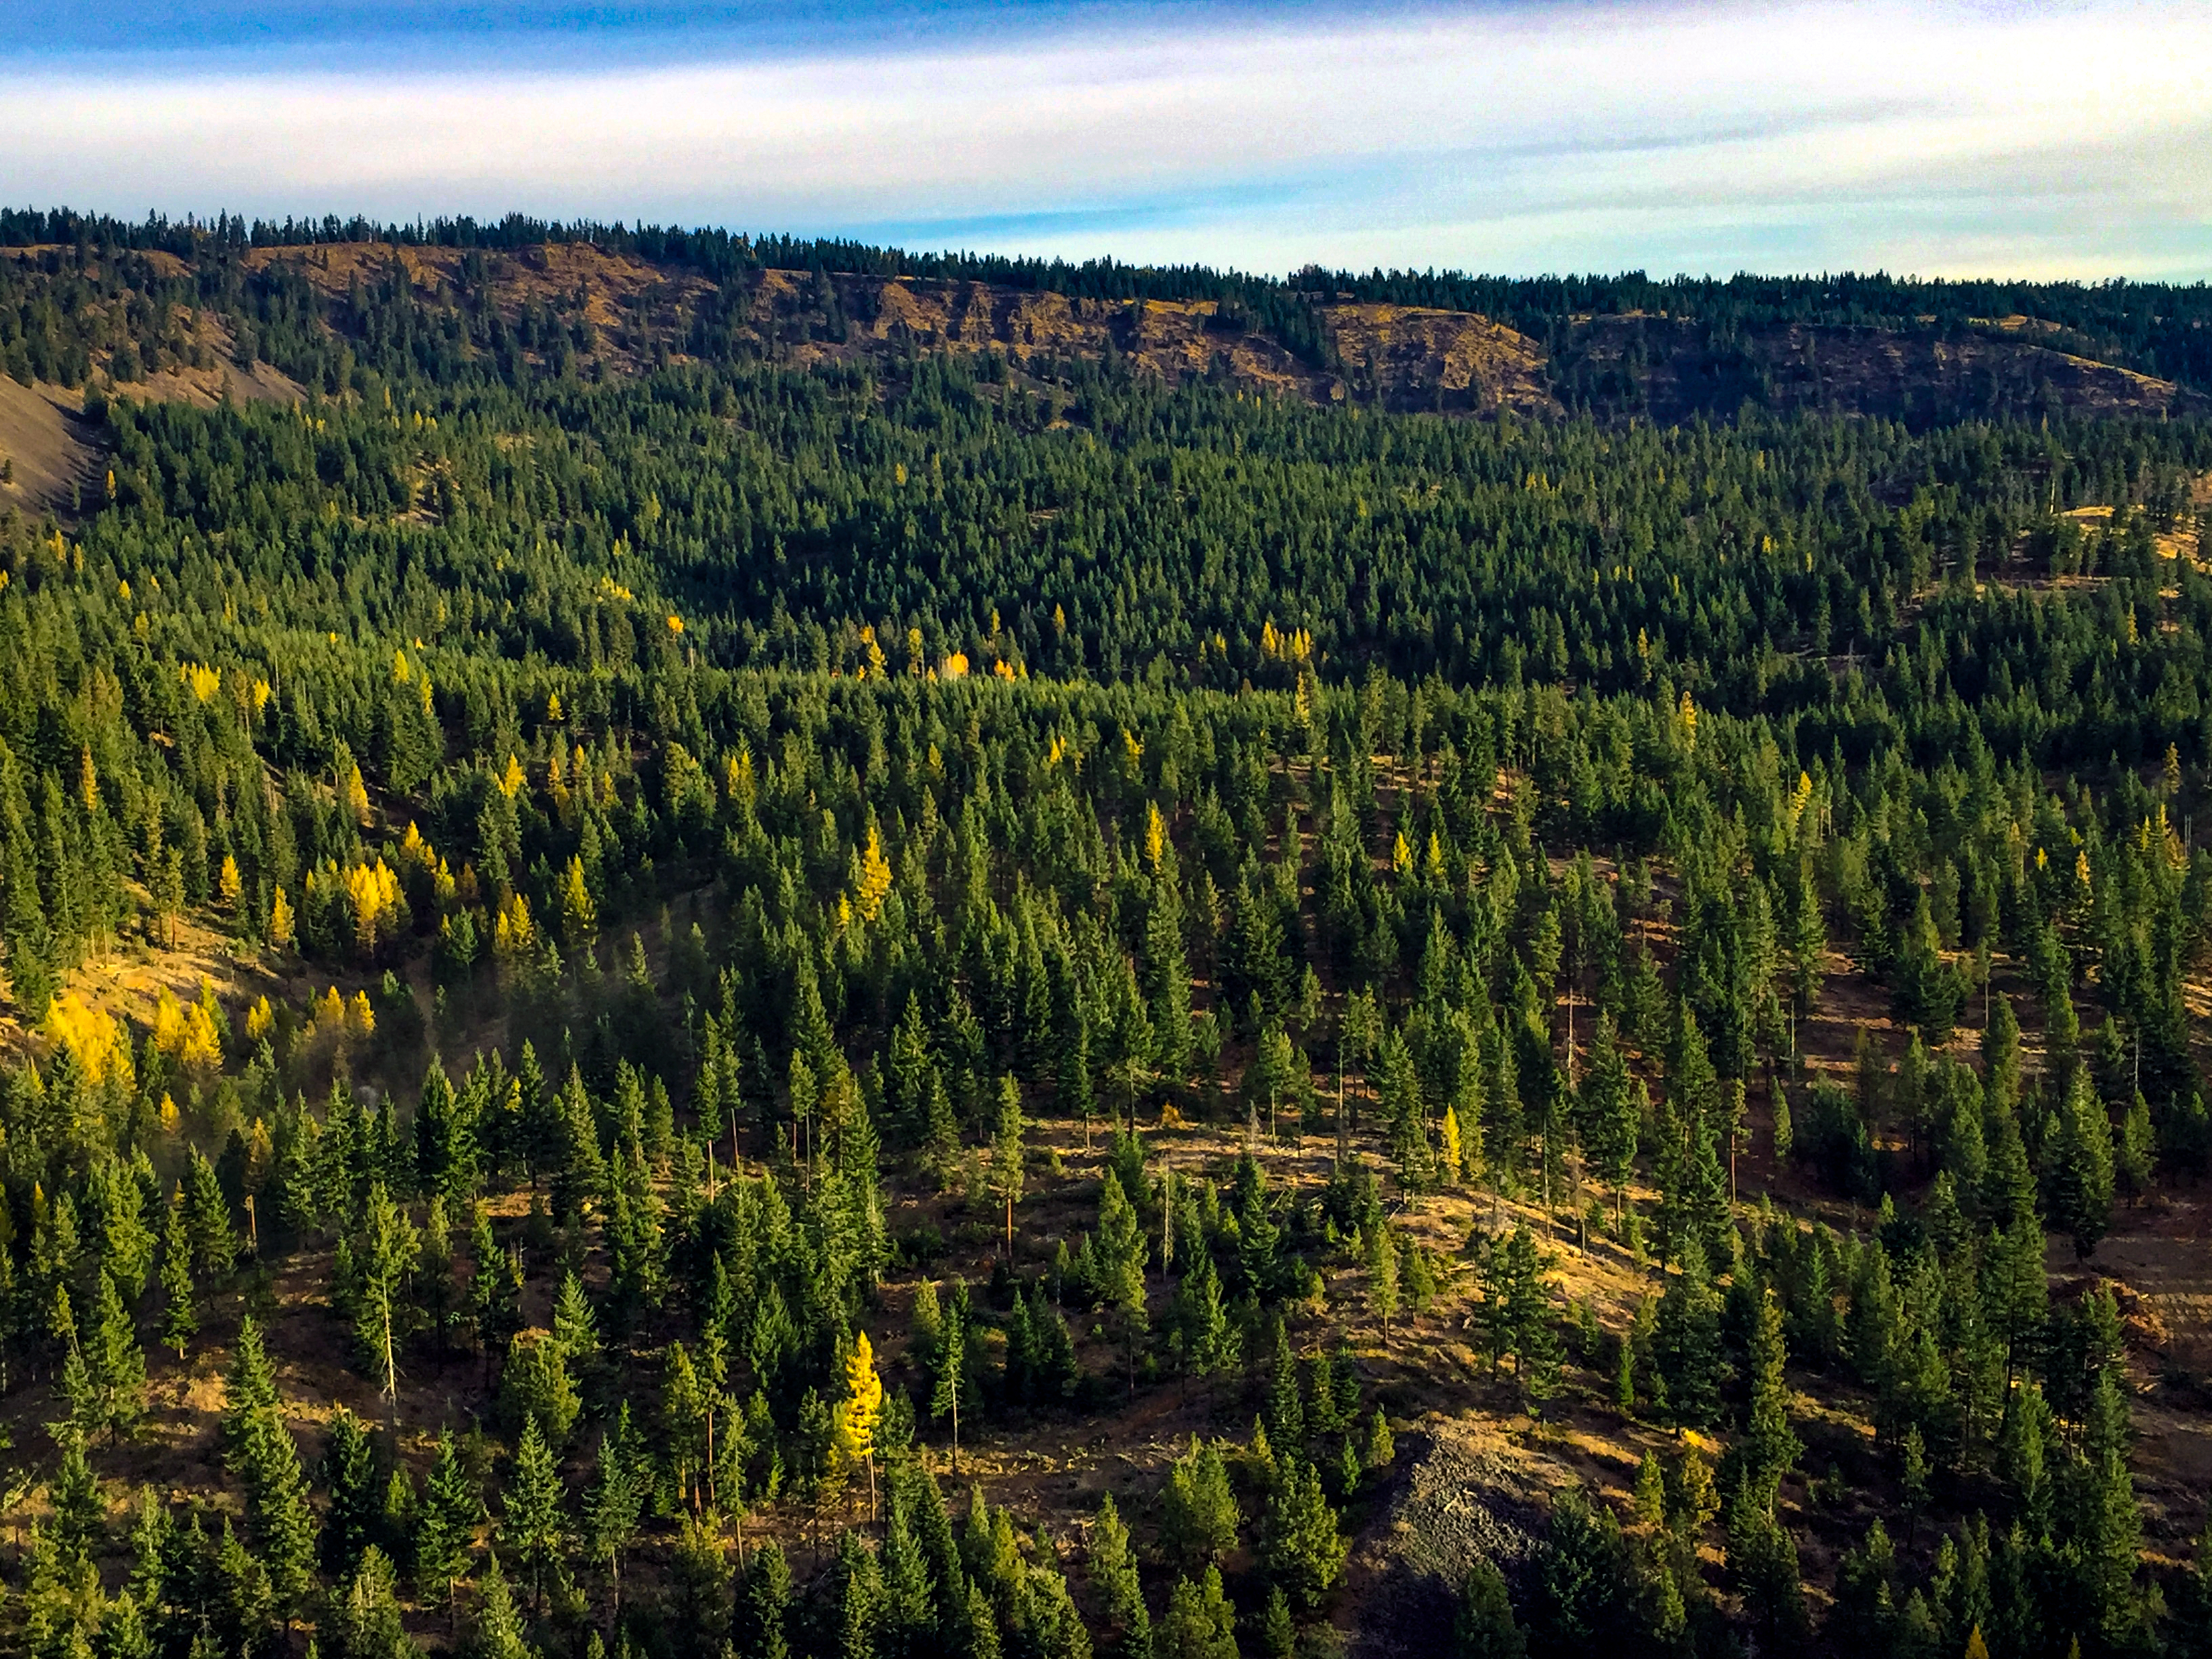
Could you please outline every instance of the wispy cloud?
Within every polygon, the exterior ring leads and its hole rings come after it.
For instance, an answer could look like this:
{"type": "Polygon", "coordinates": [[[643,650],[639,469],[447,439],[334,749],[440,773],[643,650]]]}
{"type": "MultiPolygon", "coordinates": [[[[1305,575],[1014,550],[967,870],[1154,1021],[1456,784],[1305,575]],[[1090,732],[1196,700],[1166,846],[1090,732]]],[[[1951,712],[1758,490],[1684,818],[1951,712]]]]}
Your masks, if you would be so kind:
{"type": "Polygon", "coordinates": [[[1422,12],[1117,10],[1060,15],[1009,7],[1006,28],[736,45],[702,33],[696,56],[611,52],[605,67],[499,51],[497,32],[458,42],[441,68],[411,50],[397,70],[333,52],[319,64],[231,46],[189,56],[75,55],[23,66],[0,106],[0,186],[9,196],[118,210],[366,211],[392,216],[508,210],[849,232],[917,241],[1285,268],[1309,259],[1504,270],[1861,268],[2025,274],[2212,276],[2212,115],[2200,69],[2212,59],[2212,8],[2156,0],[2082,0],[2065,4],[1682,3],[1662,6],[1562,4],[1422,12]]]}

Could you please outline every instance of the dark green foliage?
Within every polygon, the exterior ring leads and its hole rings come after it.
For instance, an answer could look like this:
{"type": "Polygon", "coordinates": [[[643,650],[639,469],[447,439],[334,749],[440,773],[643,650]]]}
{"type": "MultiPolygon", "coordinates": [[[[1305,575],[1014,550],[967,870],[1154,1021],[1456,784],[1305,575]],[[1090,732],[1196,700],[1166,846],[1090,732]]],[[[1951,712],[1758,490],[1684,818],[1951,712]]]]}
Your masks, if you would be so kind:
{"type": "Polygon", "coordinates": [[[2202,1649],[2203,1597],[2144,1580],[2116,1310],[2047,1287],[2045,1217],[2092,1259],[2116,1217],[2212,1156],[2185,978],[2203,958],[2212,870],[2186,837],[2204,816],[2212,586],[2183,546],[2212,435],[2185,397],[2164,421],[2071,415],[2063,392],[2004,381],[1915,402],[1905,420],[1800,413],[1761,356],[1778,332],[1880,326],[1967,349],[2016,310],[2089,355],[2212,384],[2202,299],[2178,288],[1470,279],[1078,269],[641,229],[587,234],[684,275],[683,320],[596,322],[564,292],[501,298],[544,226],[425,227],[437,274],[317,286],[311,260],[240,257],[276,230],[3,216],[0,368],[84,385],[99,481],[64,519],[0,518],[0,959],[39,1060],[0,1086],[0,1382],[52,1387],[68,1416],[42,1465],[55,1519],[22,1552],[27,1648],[183,1659],[310,1620],[328,1658],[404,1651],[398,1583],[452,1639],[504,1658],[544,1650],[1021,1659],[1083,1651],[1059,1543],[982,1504],[963,1553],[911,1438],[917,1407],[954,1453],[1164,1395],[1265,1421],[1268,1455],[1194,1446],[1155,1494],[1091,1522],[1079,1591],[1112,1652],[1233,1653],[1229,1567],[1252,1652],[1318,1651],[1344,1555],[1335,1500],[1378,1506],[1394,1410],[1421,1399],[1438,1323],[1468,1316],[1530,1406],[1593,1378],[1563,1373],[1546,1249],[1612,1246],[1555,1224],[1564,1199],[1661,1283],[1617,1345],[1590,1308],[1577,1354],[1625,1408],[1725,1438],[1717,1470],[1687,1455],[1632,1537],[1570,1495],[1524,1574],[1471,1583],[1459,1644],[1496,1659],[1800,1646],[1808,1636],[1797,1541],[1887,1509],[1836,1584],[1839,1648],[1998,1657],[2202,1649]],[[1221,335],[1257,330],[1325,362],[1319,295],[1482,307],[1543,339],[1562,419],[1472,421],[1340,411],[1054,357],[878,349],[868,310],[892,273],[1111,300],[1205,300],[1221,335]],[[101,1488],[145,1376],[135,1315],[155,1261],[144,1206],[175,1176],[159,1254],[163,1343],[228,1339],[225,1511],[143,1514],[127,1601],[78,1631],[101,1488]],[[162,945],[187,918],[337,992],[307,1006],[179,1003],[150,1042],[50,1003],[92,952],[162,945]],[[258,1319],[281,1308],[287,1356],[351,1344],[396,1433],[331,1420],[319,1530],[258,1319]],[[239,353],[300,380],[300,406],[138,401],[134,377],[182,359],[155,305],[222,318],[239,353]],[[991,1288],[919,1294],[866,1473],[841,1450],[842,1362],[923,1274],[968,1273],[992,1242],[991,1288]],[[1863,1504],[1801,1485],[1789,1387],[1863,1389],[1880,1437],[1863,1504]],[[1869,1033],[1856,1079],[1794,1063],[1829,997],[1830,944],[1870,974],[1911,1042],[1869,1033]],[[1211,1164],[1171,1128],[1229,1103],[1262,1134],[1338,1133],[1325,1188],[1304,1144],[1211,1164]],[[1759,1208],[1766,1112],[1773,1151],[1828,1187],[1834,1231],[1759,1208]],[[1652,420],[1656,362],[1680,362],[1691,331],[1705,368],[1652,420]],[[1147,1608],[1125,1516],[1170,1567],[1147,1608]],[[1643,342],[1608,369],[1577,313],[1643,342]],[[1696,1550],[1720,1520],[1729,1572],[1717,1598],[1696,1550]],[[492,1478],[501,1562],[478,1550],[492,1478]]]}
{"type": "Polygon", "coordinates": [[[1149,1659],[1152,1650],[1152,1623],[1143,1597],[1129,1536],[1109,1496],[1103,1499],[1092,1527],[1087,1564],[1089,1578],[1102,1603],[1113,1638],[1105,1649],[1127,1659],[1149,1659]]]}
{"type": "Polygon", "coordinates": [[[1238,1659],[1240,1651],[1235,1633],[1237,1620],[1235,1612],[1226,1601],[1218,1568],[1208,1566],[1198,1583],[1187,1577],[1176,1580],[1158,1629],[1154,1651],[1159,1659],[1238,1659]]]}
{"type": "Polygon", "coordinates": [[[1285,1455],[1272,1488],[1261,1528],[1261,1557],[1271,1579],[1303,1607],[1312,1607],[1340,1577],[1346,1551],[1335,1512],[1325,1496],[1318,1470],[1301,1457],[1285,1455]]]}
{"type": "Polygon", "coordinates": [[[1525,1659],[1528,1650],[1527,1639],[1517,1622],[1509,1598],[1505,1581],[1495,1564],[1485,1558],[1474,1564],[1464,1588],[1455,1632],[1459,1659],[1525,1659]]]}
{"type": "Polygon", "coordinates": [[[1235,1547],[1241,1517],[1218,1445],[1194,1441],[1189,1451],[1174,1465],[1170,1475],[1163,1528],[1164,1540],[1171,1556],[1188,1569],[1218,1560],[1235,1547]]]}
{"type": "Polygon", "coordinates": [[[1703,1247],[1692,1238],[1682,1248],[1680,1272],[1671,1276],[1660,1302],[1653,1339],[1654,1356],[1669,1408],[1679,1421],[1695,1426],[1710,1426],[1718,1421],[1725,1361],[1720,1324],[1721,1302],[1707,1274],[1703,1247]]]}
{"type": "Polygon", "coordinates": [[[364,1549],[379,1541],[385,1481],[377,1464],[368,1431],[350,1413],[341,1410],[331,1418],[320,1474],[329,1502],[321,1532],[320,1555],[323,1569],[337,1579],[351,1579],[364,1549]]]}
{"type": "Polygon", "coordinates": [[[1606,1510],[1593,1509],[1579,1492],[1570,1490],[1555,1503],[1548,1534],[1538,1556],[1529,1613],[1529,1650],[1540,1659],[1559,1659],[1601,1650],[1617,1638],[1628,1614],[1625,1553],[1616,1524],[1606,1510]]]}

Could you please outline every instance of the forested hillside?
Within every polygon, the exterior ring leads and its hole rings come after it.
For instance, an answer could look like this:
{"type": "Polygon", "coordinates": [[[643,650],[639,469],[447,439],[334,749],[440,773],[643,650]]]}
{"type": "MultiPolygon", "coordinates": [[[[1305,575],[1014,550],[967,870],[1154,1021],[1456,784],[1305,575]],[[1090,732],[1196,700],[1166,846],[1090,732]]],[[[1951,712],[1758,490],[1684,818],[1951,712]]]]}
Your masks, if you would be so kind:
{"type": "MultiPolygon", "coordinates": [[[[2157,399],[1954,398],[1900,345],[1895,417],[1761,394],[1681,422],[1573,393],[1549,338],[1513,399],[1419,414],[1364,386],[1330,307],[1465,308],[1534,341],[1584,288],[1377,276],[1309,290],[1204,274],[918,264],[872,250],[574,234],[142,228],[0,220],[0,356],[68,447],[0,501],[0,1641],[38,1659],[289,1654],[1188,1659],[1454,1651],[1468,1659],[1827,1652],[1948,1659],[2212,1654],[2212,1356],[2203,1197],[2212,771],[2212,434],[2169,324],[2193,290],[1972,290],[1957,302],[2115,341],[2103,372],[2173,375],[2157,399]],[[1107,304],[1166,307],[1281,377],[1169,370],[1116,343],[1002,337],[1107,304]],[[977,282],[1032,300],[960,330],[875,331],[849,307],[862,280],[912,301],[977,282]],[[737,290],[794,295],[781,322],[724,308],[737,290]]],[[[1628,281],[1599,326],[1864,330],[1956,355],[1941,289],[1628,281]]]]}
{"type": "Polygon", "coordinates": [[[988,354],[1050,380],[1078,360],[1322,404],[1455,415],[1582,415],[1608,422],[1732,420],[1746,410],[1881,416],[1921,429],[1962,419],[2197,413],[2212,409],[2212,304],[2203,286],[1949,283],[1854,276],[1653,283],[1642,276],[1565,280],[1306,270],[1284,282],[1194,267],[1163,270],[906,252],[848,243],[522,221],[390,228],[359,222],[143,225],[0,210],[0,368],[22,382],[77,386],[95,372],[164,397],[285,396],[285,374],[335,393],[359,361],[382,370],[514,383],[526,369],[593,380],[678,362],[863,366],[896,379],[914,353],[988,354]]]}

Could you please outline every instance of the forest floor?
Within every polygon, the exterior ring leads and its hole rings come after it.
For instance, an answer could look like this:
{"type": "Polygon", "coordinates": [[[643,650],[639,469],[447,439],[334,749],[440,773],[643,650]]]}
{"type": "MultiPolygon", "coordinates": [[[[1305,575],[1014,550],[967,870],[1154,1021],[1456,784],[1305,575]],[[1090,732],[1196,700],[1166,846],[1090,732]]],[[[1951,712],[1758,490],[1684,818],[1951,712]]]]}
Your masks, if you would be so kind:
{"type": "MultiPolygon", "coordinates": [[[[1472,1552],[1522,1552],[1545,1492],[1574,1483],[1626,1504],[1644,1453],[1692,1439],[1619,1411],[1606,1362],[1568,1364],[1562,1393],[1532,1415],[1510,1371],[1492,1367],[1474,1316],[1481,1294],[1469,1242],[1526,1223],[1548,1253],[1548,1284],[1563,1314],[1588,1302],[1602,1329],[1617,1335],[1662,1282],[1651,1266],[1605,1237],[1580,1238],[1576,1216],[1595,1189],[1555,1191],[1550,1208],[1461,1188],[1429,1194],[1393,1218],[1443,1269],[1431,1304],[1401,1311],[1386,1341],[1368,1308],[1365,1271],[1346,1257],[1323,1262],[1329,1286],[1318,1305],[1286,1310],[1301,1353],[1326,1353],[1342,1335],[1357,1357],[1368,1412],[1381,1404],[1399,1437],[1399,1458],[1346,1513],[1353,1549],[1334,1616],[1375,1656],[1413,1652],[1472,1552]]],[[[288,1412],[312,1463],[336,1409],[393,1427],[390,1443],[420,1479],[439,1430],[490,1424],[497,1402],[481,1354],[412,1351],[392,1408],[349,1356],[349,1334],[319,1297],[331,1276],[326,1249],[247,1267],[212,1297],[185,1359],[149,1348],[149,1412],[137,1439],[102,1455],[118,1532],[142,1483],[178,1498],[219,1489],[216,1416],[240,1316],[251,1308],[267,1327],[288,1412]]],[[[1127,1393],[1123,1349],[1109,1320],[1070,1312],[1079,1358],[1094,1382],[1081,1411],[994,1415],[963,1425],[957,1476],[944,1432],[925,1425],[921,1437],[949,1494],[972,1482],[1064,1543],[1080,1538],[1102,1496],[1110,1492],[1142,1540],[1156,1535],[1166,1469],[1196,1435],[1245,1440],[1261,1403],[1259,1381],[1147,1379],[1127,1393]]],[[[2114,1215],[2112,1231],[2085,1264],[2056,1240],[2049,1262],[2055,1300],[2110,1281],[2124,1312],[2139,1433],[2134,1456],[2150,1552],[2178,1560],[2203,1522],[2212,1472],[2212,1189],[2169,1186],[2114,1215]]],[[[1844,1375],[1791,1370],[1795,1425],[1808,1449],[1783,1494],[1816,1602],[1841,1555],[1898,1496],[1892,1460],[1875,1449],[1869,1398],[1844,1375]]],[[[282,971],[242,954],[221,933],[186,922],[172,938],[131,939],[76,972],[73,988],[143,1024],[161,988],[190,1000],[208,975],[234,1014],[255,994],[303,1006],[329,979],[287,957],[282,971]]],[[[921,1279],[965,1278],[984,1303],[1001,1238],[1001,1214],[901,1174],[889,1182],[893,1240],[942,1242],[925,1268],[896,1268],[865,1320],[890,1383],[922,1400],[924,1382],[906,1354],[909,1310],[921,1279]]],[[[1109,1126],[1046,1118],[1033,1125],[1028,1192],[1017,1216],[1016,1270],[1034,1278],[1093,1224],[1109,1126]]],[[[1889,1061],[1905,1043],[1886,994],[1842,952],[1830,952],[1822,990],[1796,1034],[1811,1071],[1847,1085],[1863,1036],[1889,1061]]],[[[1873,1218],[1772,1157],[1771,1105],[1758,1079],[1734,1170],[1742,1202],[1862,1231],[1873,1218]]],[[[1224,1182],[1249,1137],[1243,1121],[1161,1122],[1148,1112],[1143,1125],[1152,1166],[1224,1182]]],[[[1310,1196],[1328,1181],[1336,1148],[1333,1122],[1309,1133],[1288,1116],[1251,1142],[1275,1192],[1310,1196]]],[[[526,1191],[505,1194],[491,1206],[501,1237],[525,1241],[527,1322],[549,1324],[557,1245],[526,1191]]],[[[804,1574],[859,1508],[851,1494],[839,1510],[817,1516],[791,1502],[747,1518],[744,1536],[782,1536],[804,1574]]],[[[35,1467],[52,1465],[46,1424],[62,1416],[48,1376],[16,1376],[0,1403],[0,1425],[35,1467]]],[[[449,1071],[507,1036],[503,1016],[455,1006],[434,1024],[449,1071]]],[[[2041,1060],[2039,1012],[2001,963],[1996,988],[2013,994],[2031,1070],[2041,1060]]],[[[670,927],[689,927],[693,908],[680,897],[671,919],[636,928],[655,975],[666,970],[670,927]]],[[[1970,1057],[1978,1042],[1983,1000],[1973,997],[1949,1051],[1970,1057]]],[[[1231,1593],[1258,1583],[1249,1552],[1229,1562],[1231,1593]]],[[[1648,933],[1663,959],[1671,933],[1662,906],[1648,933]]],[[[1165,1311],[1168,1285],[1156,1273],[1149,1285],[1155,1325],[1165,1311]]],[[[580,1466],[598,1443],[588,1422],[569,1449],[580,1466]]],[[[45,1499],[33,1490],[9,1518],[17,1531],[45,1499]]],[[[1979,1481],[1937,1496],[1975,1508],[1979,1481]]],[[[484,1474],[498,1479],[488,1441],[471,1440],[484,1474]]],[[[1334,1105],[1334,1078],[1316,1078],[1325,1118],[1334,1105]]],[[[423,1635],[442,1632],[442,1612],[416,1611],[423,1635]]],[[[1923,1527],[1907,1554],[1932,1549],[1935,1530],[1923,1527]]],[[[369,978],[336,975],[347,996],[369,978]]]]}
{"type": "MultiPolygon", "coordinates": [[[[1475,1233],[1527,1223],[1545,1243],[1554,1297],[1565,1312],[1587,1299],[1608,1332],[1618,1333],[1660,1284],[1652,1268],[1602,1237],[1578,1243],[1565,1197],[1553,1213],[1461,1188],[1433,1194],[1397,1221],[1446,1268],[1426,1310],[1402,1309],[1386,1345],[1366,1307],[1364,1271],[1331,1261],[1327,1304],[1296,1312],[1291,1334],[1302,1353],[1326,1352],[1344,1335],[1363,1374],[1365,1411],[1382,1405],[1399,1439],[1399,1457],[1346,1513],[1352,1551],[1334,1616],[1365,1653],[1409,1653],[1477,1551],[1499,1553],[1509,1570],[1538,1525],[1542,1494],[1578,1485],[1626,1508],[1644,1451],[1712,1443],[1621,1414],[1604,1367],[1568,1364],[1562,1393],[1532,1415],[1509,1369],[1492,1370],[1473,1320],[1480,1291],[1465,1248],[1475,1233]]],[[[392,1411],[348,1354],[349,1334],[319,1298],[331,1274],[327,1250],[313,1249],[243,1271],[210,1301],[186,1359],[149,1348],[149,1410],[137,1438],[100,1456],[118,1539],[141,1485],[179,1500],[218,1489],[221,1378],[244,1312],[264,1322],[289,1416],[311,1466],[337,1409],[394,1429],[391,1444],[420,1480],[441,1429],[491,1424],[496,1404],[482,1355],[412,1352],[392,1411]]],[[[949,1495],[973,1485],[1065,1544],[1079,1540],[1102,1496],[1110,1492],[1141,1540],[1156,1535],[1167,1468],[1196,1435],[1244,1441],[1261,1406],[1259,1382],[1147,1380],[1126,1396],[1122,1346],[1103,1317],[1070,1316],[1080,1361],[1097,1381],[1081,1413],[1046,1411],[964,1424],[956,1474],[945,1432],[925,1425],[921,1437],[949,1495]]],[[[2084,1266],[2063,1244],[2051,1256],[2054,1297],[2065,1297],[2097,1276],[2113,1282],[2125,1310],[2139,1431],[2136,1460],[2149,1550],[2178,1559],[2202,1522],[2212,1442],[2204,1365],[2212,1351],[2212,1200],[2185,1189],[2117,1212],[2114,1232],[2084,1266]]],[[[1794,1420],[1808,1449],[1783,1497],[1815,1597],[1896,1482],[1888,1458],[1875,1451],[1869,1398],[1847,1378],[1792,1372],[1794,1420]],[[1843,1474],[1842,1496],[1822,1496],[1809,1480],[1834,1468],[1843,1474]]],[[[1098,1125],[1087,1158],[1081,1125],[1049,1120],[1036,1125],[1030,1194],[1018,1211],[1017,1267],[1033,1276],[1092,1224],[1107,1136],[1098,1125]]],[[[997,1210],[898,1183],[889,1223],[895,1238],[933,1227],[948,1248],[926,1271],[934,1281],[964,1276],[983,1303],[1000,1236],[997,1210]]],[[[790,1501],[746,1519],[744,1537],[781,1536],[803,1577],[826,1555],[836,1527],[862,1518],[858,1489],[819,1514],[790,1501]]],[[[491,1207],[501,1237],[526,1239],[527,1321],[550,1324],[556,1245],[525,1190],[506,1194],[491,1207]]],[[[888,1382],[919,1400],[926,1388],[905,1352],[908,1312],[922,1273],[905,1268],[884,1283],[867,1326],[888,1382]]],[[[1241,1125],[1146,1128],[1153,1164],[1224,1178],[1247,1140],[1241,1125]]],[[[1274,1189],[1310,1194],[1328,1175],[1333,1134],[1261,1137],[1257,1152],[1274,1189]]],[[[48,1376],[17,1377],[0,1411],[19,1450],[47,1462],[46,1423],[64,1415],[48,1376]]],[[[1757,1132],[1738,1169],[1746,1201],[1771,1191],[1779,1208],[1850,1219],[1773,1173],[1757,1132]]],[[[1258,1583],[1249,1550],[1228,1562],[1231,1592],[1258,1583]]],[[[569,1448],[578,1474],[598,1441],[588,1419],[569,1448]]],[[[426,1637],[443,1631],[442,1613],[417,1609],[410,1617],[426,1637]]],[[[16,1534],[44,1499],[34,1491],[9,1516],[16,1534]]],[[[1156,1273],[1150,1284],[1155,1319],[1165,1311],[1166,1286],[1156,1273]]],[[[483,1474],[499,1474],[486,1443],[475,1443],[483,1474]]]]}

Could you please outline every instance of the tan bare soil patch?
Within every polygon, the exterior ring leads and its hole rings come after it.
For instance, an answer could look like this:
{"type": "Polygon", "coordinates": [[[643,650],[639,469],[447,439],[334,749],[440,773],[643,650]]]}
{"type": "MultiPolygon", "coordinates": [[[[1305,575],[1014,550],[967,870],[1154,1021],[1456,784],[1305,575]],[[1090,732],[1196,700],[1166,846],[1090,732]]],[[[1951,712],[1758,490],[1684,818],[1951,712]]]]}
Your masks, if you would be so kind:
{"type": "Polygon", "coordinates": [[[0,484],[0,512],[11,506],[29,515],[70,513],[79,489],[89,496],[100,484],[99,454],[91,424],[81,415],[82,393],[44,382],[28,386],[0,374],[0,459],[12,463],[12,477],[0,484]]]}

